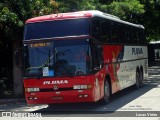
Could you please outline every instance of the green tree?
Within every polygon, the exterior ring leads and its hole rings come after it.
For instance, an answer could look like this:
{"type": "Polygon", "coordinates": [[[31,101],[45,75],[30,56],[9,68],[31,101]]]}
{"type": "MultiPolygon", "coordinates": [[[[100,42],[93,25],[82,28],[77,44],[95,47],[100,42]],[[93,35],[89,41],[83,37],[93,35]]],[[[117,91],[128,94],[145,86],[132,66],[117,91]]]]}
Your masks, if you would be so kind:
{"type": "Polygon", "coordinates": [[[113,1],[111,4],[107,5],[106,13],[107,12],[108,12],[117,16],[121,18],[122,19],[132,21],[137,22],[134,18],[134,16],[138,16],[143,14],[145,12],[144,10],[144,6],[141,4],[140,3],[138,0],[121,0],[120,2],[120,0],[117,2],[118,1],[113,1]]]}
{"type": "Polygon", "coordinates": [[[99,0],[57,0],[57,1],[59,4],[59,12],[69,12],[74,11],[89,10],[93,10],[97,9],[97,4],[100,4],[99,0]]]}
{"type": "Polygon", "coordinates": [[[160,40],[160,21],[159,23],[160,17],[160,0],[140,0],[140,1],[144,6],[145,12],[142,17],[141,16],[140,22],[143,23],[146,29],[146,32],[148,41],[151,41],[160,40]]]}
{"type": "MultiPolygon", "coordinates": [[[[23,94],[23,90],[22,73],[22,68],[17,66],[16,61],[16,55],[18,52],[20,56],[22,49],[21,48],[23,36],[23,30],[25,22],[28,18],[34,17],[47,14],[54,13],[56,8],[58,7],[58,3],[53,0],[48,1],[44,0],[25,0],[27,1],[19,0],[1,0],[0,3],[0,42],[2,46],[9,46],[7,45],[11,44],[12,48],[10,51],[11,53],[13,50],[12,56],[13,54],[13,78],[14,90],[15,96],[19,96],[23,94]],[[6,43],[8,44],[3,44],[6,43]],[[17,75],[18,73],[18,77],[17,75]]],[[[21,61],[20,59],[19,64],[22,64],[22,60],[21,61]]],[[[7,60],[6,56],[4,59],[5,62],[5,58],[7,60]]]]}

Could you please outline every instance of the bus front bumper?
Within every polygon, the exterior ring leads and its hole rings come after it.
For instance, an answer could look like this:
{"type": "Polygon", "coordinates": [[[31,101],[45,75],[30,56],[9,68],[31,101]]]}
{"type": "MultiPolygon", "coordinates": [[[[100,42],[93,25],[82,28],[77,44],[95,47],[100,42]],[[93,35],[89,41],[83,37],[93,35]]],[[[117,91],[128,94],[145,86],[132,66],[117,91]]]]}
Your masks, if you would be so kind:
{"type": "Polygon", "coordinates": [[[84,102],[93,102],[95,101],[93,91],[91,90],[74,90],[72,91],[65,91],[49,92],[37,92],[31,93],[27,92],[25,93],[26,99],[28,104],[50,104],[63,103],[67,103],[84,102]]]}

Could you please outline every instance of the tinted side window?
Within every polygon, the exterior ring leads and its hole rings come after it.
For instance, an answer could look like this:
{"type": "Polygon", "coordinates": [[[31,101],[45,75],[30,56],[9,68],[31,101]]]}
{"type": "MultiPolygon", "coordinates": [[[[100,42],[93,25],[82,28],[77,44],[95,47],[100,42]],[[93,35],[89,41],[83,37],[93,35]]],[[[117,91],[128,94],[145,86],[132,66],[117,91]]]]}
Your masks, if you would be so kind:
{"type": "Polygon", "coordinates": [[[117,43],[118,41],[118,35],[117,24],[116,23],[112,21],[111,24],[111,37],[110,42],[113,43],[117,43]]]}
{"type": "Polygon", "coordinates": [[[97,40],[101,41],[101,33],[100,20],[99,20],[95,18],[95,19],[92,20],[92,34],[97,40]]]}
{"type": "Polygon", "coordinates": [[[103,52],[101,51],[103,51],[101,46],[99,45],[97,45],[93,43],[92,46],[92,51],[93,61],[94,71],[96,71],[102,68],[103,58],[103,54],[102,56],[103,52]]]}
{"type": "Polygon", "coordinates": [[[107,43],[111,38],[110,28],[110,24],[108,20],[104,21],[101,22],[102,34],[102,39],[104,43],[107,43]]]}
{"type": "Polygon", "coordinates": [[[102,34],[102,39],[104,43],[119,43],[121,38],[120,35],[120,24],[116,22],[109,20],[102,20],[101,24],[102,34]]]}

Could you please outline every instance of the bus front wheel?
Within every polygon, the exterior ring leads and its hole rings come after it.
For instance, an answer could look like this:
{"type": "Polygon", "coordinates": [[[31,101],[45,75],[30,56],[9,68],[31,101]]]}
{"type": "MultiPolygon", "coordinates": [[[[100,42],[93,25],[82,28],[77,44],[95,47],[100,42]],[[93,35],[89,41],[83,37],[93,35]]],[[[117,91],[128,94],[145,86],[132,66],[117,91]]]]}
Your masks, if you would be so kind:
{"type": "Polygon", "coordinates": [[[106,104],[109,103],[111,93],[110,95],[110,85],[108,80],[105,80],[104,83],[104,96],[102,100],[102,104],[106,104]]]}

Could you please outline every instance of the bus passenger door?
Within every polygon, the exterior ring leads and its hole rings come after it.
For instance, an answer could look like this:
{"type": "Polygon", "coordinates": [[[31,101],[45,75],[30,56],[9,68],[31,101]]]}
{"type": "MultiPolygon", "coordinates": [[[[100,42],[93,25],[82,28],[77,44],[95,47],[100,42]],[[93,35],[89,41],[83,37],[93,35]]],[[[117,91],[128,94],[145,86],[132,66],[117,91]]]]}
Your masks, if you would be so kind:
{"type": "Polygon", "coordinates": [[[92,47],[93,64],[94,79],[94,83],[95,89],[94,88],[95,92],[95,99],[96,101],[100,99],[103,95],[102,93],[103,89],[103,85],[104,85],[103,83],[105,75],[104,74],[105,70],[103,66],[104,66],[103,63],[103,58],[102,54],[103,54],[102,46],[100,45],[93,44],[92,47]]]}

